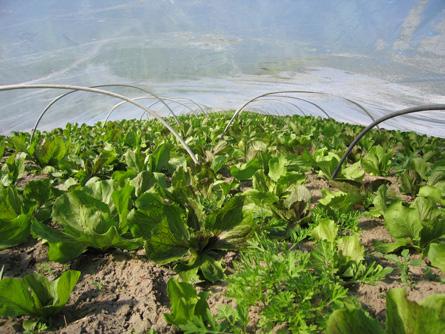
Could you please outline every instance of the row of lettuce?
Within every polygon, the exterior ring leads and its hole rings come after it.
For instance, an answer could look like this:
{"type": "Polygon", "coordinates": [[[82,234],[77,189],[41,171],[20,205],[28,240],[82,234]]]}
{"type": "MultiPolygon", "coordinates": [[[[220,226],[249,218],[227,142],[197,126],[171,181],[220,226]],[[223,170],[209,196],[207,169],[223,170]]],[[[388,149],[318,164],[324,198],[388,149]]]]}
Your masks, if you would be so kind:
{"type": "MultiPolygon", "coordinates": [[[[0,139],[1,174],[0,199],[0,249],[19,246],[39,239],[48,244],[48,260],[67,263],[91,249],[105,251],[115,248],[128,251],[144,249],[147,258],[162,265],[168,265],[179,274],[168,283],[171,312],[165,319],[187,333],[243,333],[251,331],[311,332],[348,333],[362,331],[366,333],[405,333],[396,328],[417,328],[422,333],[442,328],[444,320],[440,312],[445,302],[445,296],[435,295],[420,304],[408,301],[403,290],[395,289],[388,293],[386,329],[364,311],[348,289],[355,284],[377,282],[392,272],[367,255],[360,239],[359,217],[382,218],[394,242],[376,244],[374,248],[383,253],[396,253],[407,250],[422,257],[427,264],[445,271],[445,140],[402,132],[375,131],[365,137],[354,150],[338,180],[330,179],[340,157],[360,127],[306,117],[274,117],[251,114],[244,114],[224,137],[220,136],[228,119],[226,113],[207,116],[182,117],[180,132],[200,159],[200,164],[194,164],[170,134],[157,122],[120,121],[91,126],[70,124],[65,128],[37,134],[32,141],[28,133],[17,133],[0,139]],[[209,309],[206,292],[197,292],[195,285],[203,281],[214,283],[223,280],[228,282],[228,297],[235,301],[235,305],[223,307],[214,315],[209,309]],[[316,182],[326,182],[332,187],[323,189],[320,200],[312,198],[310,190],[316,182]],[[247,245],[231,267],[224,258],[228,251],[236,251],[247,245]],[[251,310],[256,310],[260,319],[252,325],[251,310]],[[422,314],[434,314],[434,321],[425,321],[422,314]]],[[[0,282],[0,316],[31,315],[38,319],[48,318],[63,307],[81,274],[71,269],[52,282],[37,273],[19,278],[2,278],[0,282]]]]}

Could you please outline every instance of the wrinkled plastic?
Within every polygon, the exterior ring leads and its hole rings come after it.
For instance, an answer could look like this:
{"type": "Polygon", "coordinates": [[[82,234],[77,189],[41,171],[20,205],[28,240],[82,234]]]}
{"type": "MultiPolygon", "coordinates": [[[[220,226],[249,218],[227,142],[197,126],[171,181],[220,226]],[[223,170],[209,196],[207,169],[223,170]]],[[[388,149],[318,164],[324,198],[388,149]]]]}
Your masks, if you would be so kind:
{"type": "MultiPolygon", "coordinates": [[[[441,0],[312,1],[234,0],[152,0],[110,1],[2,0],[0,4],[0,84],[58,83],[88,86],[116,83],[134,84],[169,98],[188,98],[196,102],[168,103],[177,114],[204,111],[195,105],[210,107],[215,110],[236,109],[253,97],[270,91],[289,90],[319,91],[345,97],[361,104],[376,118],[397,110],[422,104],[445,103],[445,3],[441,0]]],[[[312,104],[318,105],[334,119],[367,125],[372,120],[358,108],[337,97],[300,94],[293,97],[310,100],[313,104],[293,98],[265,99],[249,106],[249,110],[275,114],[309,114],[327,117],[312,104]]],[[[42,111],[51,100],[64,92],[36,91],[0,92],[0,133],[31,129],[42,111]]],[[[94,122],[105,119],[117,101],[111,98],[74,92],[53,106],[40,124],[41,129],[63,126],[67,122],[94,122]]],[[[383,123],[384,127],[415,131],[444,137],[445,112],[427,112],[398,118],[383,123]]],[[[139,118],[142,114],[127,104],[119,107],[110,115],[110,119],[139,118]]],[[[116,87],[110,90],[135,98],[142,94],[132,89],[116,87]]],[[[166,117],[170,113],[160,103],[152,107],[166,117]]],[[[148,107],[153,101],[143,101],[148,107]]]]}

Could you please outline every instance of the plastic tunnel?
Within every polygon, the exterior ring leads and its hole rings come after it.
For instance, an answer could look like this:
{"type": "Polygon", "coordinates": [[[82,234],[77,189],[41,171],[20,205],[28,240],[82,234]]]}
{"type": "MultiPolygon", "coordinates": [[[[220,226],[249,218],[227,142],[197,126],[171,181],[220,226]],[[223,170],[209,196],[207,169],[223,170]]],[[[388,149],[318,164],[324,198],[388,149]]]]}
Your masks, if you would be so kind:
{"type": "MultiPolygon", "coordinates": [[[[280,115],[305,113],[338,120],[367,125],[372,118],[342,98],[347,98],[364,106],[375,119],[393,111],[422,104],[445,103],[445,4],[442,0],[372,1],[276,1],[266,0],[226,1],[185,1],[171,0],[149,1],[22,1],[2,0],[0,7],[0,85],[52,83],[91,86],[110,84],[132,84],[172,99],[166,103],[179,114],[185,113],[236,109],[251,98],[271,91],[311,91],[325,93],[320,95],[300,93],[287,97],[271,97],[250,105],[248,110],[280,115]],[[180,104],[173,102],[175,98],[187,99],[180,104]]],[[[65,92],[31,90],[1,92],[0,129],[2,133],[32,129],[40,113],[52,99],[65,92]]],[[[56,103],[40,122],[39,128],[47,129],[73,122],[93,123],[104,119],[115,103],[108,98],[77,92],[56,103]]],[[[445,115],[439,112],[424,112],[387,121],[380,126],[440,136],[444,136],[443,130],[445,115]]],[[[110,115],[110,119],[139,118],[141,113],[127,104],[119,107],[110,115]]],[[[109,88],[114,91],[133,97],[141,97],[141,92],[127,87],[109,88]]],[[[165,117],[169,112],[164,104],[158,103],[152,107],[165,117]]],[[[146,100],[145,105],[154,103],[146,100]]]]}

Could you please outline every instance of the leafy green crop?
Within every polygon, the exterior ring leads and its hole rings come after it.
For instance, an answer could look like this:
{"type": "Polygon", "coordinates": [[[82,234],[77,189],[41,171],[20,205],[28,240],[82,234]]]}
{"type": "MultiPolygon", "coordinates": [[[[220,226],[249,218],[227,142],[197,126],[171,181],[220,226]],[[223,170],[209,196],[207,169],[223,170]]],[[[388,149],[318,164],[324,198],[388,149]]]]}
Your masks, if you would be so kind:
{"type": "Polygon", "coordinates": [[[323,175],[329,179],[333,176],[332,175],[340,160],[340,158],[336,153],[332,152],[328,152],[328,148],[321,148],[314,153],[314,163],[320,170],[323,175]]]}
{"type": "Polygon", "coordinates": [[[185,333],[203,333],[220,332],[207,303],[207,293],[203,292],[197,293],[193,285],[175,280],[176,279],[169,279],[167,286],[167,291],[171,307],[171,313],[165,315],[167,322],[174,325],[180,329],[185,333]]]}
{"type": "Polygon", "coordinates": [[[156,262],[164,264],[179,261],[177,269],[181,271],[190,270],[196,271],[198,267],[206,280],[213,281],[222,279],[223,273],[220,262],[215,260],[222,256],[225,250],[236,249],[247,237],[254,228],[256,217],[267,215],[267,211],[262,210],[252,202],[249,196],[243,195],[236,196],[230,199],[220,208],[204,216],[195,224],[193,220],[193,215],[188,214],[176,204],[168,204],[155,194],[148,192],[140,197],[136,203],[138,210],[133,214],[132,219],[156,222],[154,227],[146,239],[145,246],[147,256],[156,262]]]}
{"type": "Polygon", "coordinates": [[[445,306],[445,295],[431,295],[419,303],[409,300],[404,289],[398,288],[389,290],[387,296],[386,329],[382,328],[378,321],[372,318],[359,308],[346,308],[335,311],[329,318],[327,325],[327,334],[347,334],[351,333],[378,334],[380,333],[393,334],[411,333],[409,334],[440,333],[445,332],[445,315],[443,311],[445,306]]]}
{"type": "Polygon", "coordinates": [[[392,152],[384,148],[380,145],[376,145],[371,148],[366,155],[362,158],[361,163],[365,171],[377,176],[386,176],[390,167],[392,152]]]}
{"type": "Polygon", "coordinates": [[[361,198],[359,194],[351,192],[346,193],[342,191],[337,191],[333,192],[324,188],[322,191],[323,197],[319,201],[320,204],[331,209],[336,209],[342,211],[350,211],[354,205],[361,201],[361,198]]]}
{"type": "MultiPolygon", "coordinates": [[[[299,333],[316,333],[322,329],[324,321],[332,309],[343,306],[347,296],[347,291],[337,279],[321,268],[317,269],[311,259],[311,254],[297,249],[297,244],[292,248],[285,242],[279,242],[271,240],[266,237],[258,237],[249,243],[249,247],[241,253],[240,258],[235,264],[235,273],[228,277],[228,288],[227,295],[236,301],[238,309],[257,310],[259,319],[255,329],[258,332],[271,332],[273,328],[280,327],[286,332],[299,333]]],[[[242,328],[242,316],[236,326],[242,328]]],[[[246,318],[244,328],[248,325],[246,318]]]]}
{"type": "Polygon", "coordinates": [[[22,197],[13,186],[7,187],[0,187],[0,249],[11,247],[23,243],[28,239],[30,232],[30,227],[32,220],[32,210],[27,208],[22,197]]]}
{"type": "Polygon", "coordinates": [[[445,236],[445,211],[442,206],[443,201],[441,193],[439,189],[431,186],[427,186],[420,189],[418,197],[407,207],[401,201],[397,201],[390,206],[384,211],[385,225],[391,235],[395,240],[393,243],[379,245],[380,250],[387,252],[392,252],[404,247],[411,247],[429,254],[432,261],[442,268],[441,259],[444,254],[443,247],[445,236]],[[429,249],[432,245],[431,255],[429,249]]]}
{"type": "Polygon", "coordinates": [[[364,255],[365,250],[360,241],[358,234],[338,237],[338,228],[334,221],[329,219],[321,219],[316,227],[312,231],[312,237],[317,241],[311,255],[314,265],[333,277],[339,276],[346,280],[350,280],[354,282],[373,283],[382,279],[393,270],[390,268],[384,268],[380,265],[374,262],[369,265],[366,264],[364,255]]]}
{"type": "Polygon", "coordinates": [[[120,189],[115,189],[112,182],[103,181],[89,182],[86,187],[72,190],[60,196],[54,203],[52,214],[53,221],[58,224],[59,229],[55,229],[39,222],[33,222],[31,231],[40,238],[48,242],[49,246],[48,256],[50,260],[64,262],[74,258],[86,251],[88,247],[103,250],[114,247],[126,249],[136,249],[142,246],[142,239],[135,239],[125,233],[128,229],[126,221],[128,209],[129,195],[133,189],[130,185],[120,189]]]}
{"type": "Polygon", "coordinates": [[[69,270],[61,274],[61,276],[53,281],[50,281],[45,277],[37,273],[26,275],[22,278],[4,278],[0,280],[0,315],[17,317],[23,315],[29,315],[38,318],[45,319],[61,310],[68,301],[71,293],[77,282],[80,276],[80,271],[69,270]]]}
{"type": "MultiPolygon", "coordinates": [[[[102,251],[112,248],[131,250],[144,248],[148,258],[176,270],[178,276],[167,285],[172,310],[167,319],[181,330],[190,333],[224,333],[273,332],[319,333],[325,330],[327,318],[331,312],[348,304],[358,305],[349,295],[356,293],[349,287],[382,280],[390,270],[370,260],[360,240],[361,217],[383,218],[394,242],[383,246],[388,251],[402,251],[403,271],[407,271],[411,251],[422,252],[424,262],[444,270],[445,140],[409,133],[377,130],[369,132],[354,149],[337,180],[331,178],[343,152],[362,127],[309,117],[276,117],[244,113],[225,135],[220,136],[231,115],[227,113],[213,113],[205,116],[180,116],[179,130],[200,161],[196,165],[161,123],[154,120],[143,121],[125,120],[89,126],[85,124],[68,124],[65,128],[36,133],[31,143],[29,133],[15,133],[8,137],[0,137],[0,158],[2,163],[0,177],[0,248],[17,246],[32,237],[46,242],[50,260],[67,262],[90,249],[102,251]],[[227,296],[232,302],[211,316],[203,288],[227,278],[227,296]],[[233,262],[227,250],[240,251],[233,262]]],[[[355,310],[355,317],[366,323],[367,317],[355,310]]],[[[394,253],[388,257],[401,261],[394,253]]]]}
{"type": "Polygon", "coordinates": [[[2,167],[0,172],[2,185],[7,186],[14,184],[15,182],[25,174],[25,161],[27,156],[26,153],[18,152],[7,157],[5,163],[2,167]]]}
{"type": "Polygon", "coordinates": [[[43,141],[37,145],[34,151],[34,154],[37,160],[42,166],[51,165],[57,166],[64,158],[67,153],[67,145],[62,137],[59,136],[51,137],[48,136],[43,139],[43,141]]]}

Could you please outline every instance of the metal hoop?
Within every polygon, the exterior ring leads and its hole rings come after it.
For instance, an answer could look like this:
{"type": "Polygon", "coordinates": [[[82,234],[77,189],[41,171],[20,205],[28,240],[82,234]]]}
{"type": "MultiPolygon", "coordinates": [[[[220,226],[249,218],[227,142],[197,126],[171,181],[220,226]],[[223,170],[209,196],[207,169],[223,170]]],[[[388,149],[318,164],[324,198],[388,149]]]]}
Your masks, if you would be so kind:
{"type": "Polygon", "coordinates": [[[155,112],[132,100],[126,96],[100,89],[81,86],[69,85],[47,84],[18,84],[14,85],[6,85],[0,86],[0,91],[6,91],[24,89],[56,89],[78,91],[82,91],[105,95],[123,100],[143,110],[157,119],[165,127],[172,133],[181,144],[190,156],[194,163],[199,163],[198,159],[190,148],[179,134],[161,117],[155,112]]]}
{"type": "MultiPolygon", "coordinates": [[[[152,96],[160,101],[165,105],[172,115],[176,121],[179,126],[179,122],[172,110],[162,101],[162,99],[153,93],[143,88],[136,86],[128,84],[104,84],[102,85],[97,85],[89,87],[90,88],[116,87],[124,87],[136,89],[144,92],[152,96]]],[[[74,91],[67,92],[53,99],[44,109],[39,116],[36,122],[32,131],[31,140],[32,140],[37,129],[43,117],[50,108],[57,102],[63,98],[69,95],[78,91],[79,90],[72,90],[74,91]]]]}
{"type": "MultiPolygon", "coordinates": [[[[376,121],[375,120],[372,115],[363,106],[356,102],[349,99],[331,94],[320,92],[311,91],[297,90],[288,90],[284,91],[280,91],[270,92],[259,95],[244,103],[241,107],[237,109],[223,131],[222,136],[224,135],[233,123],[238,115],[251,103],[256,100],[260,99],[267,96],[291,93],[304,94],[315,94],[332,96],[341,98],[352,104],[360,109],[366,113],[370,117],[372,121],[376,121]]],[[[331,118],[328,114],[327,117],[331,118]]]]}
{"type": "Polygon", "coordinates": [[[340,171],[342,165],[347,158],[350,154],[355,146],[361,139],[365,135],[375,126],[389,119],[390,119],[407,114],[425,111],[445,111],[445,104],[433,104],[431,105],[425,105],[403,109],[389,114],[382,117],[373,122],[361,131],[351,143],[345,153],[342,157],[332,175],[332,178],[335,179],[340,171]]]}
{"type": "MultiPolygon", "coordinates": [[[[107,115],[104,122],[108,122],[109,118],[113,112],[115,110],[122,105],[128,102],[124,101],[121,101],[113,106],[110,111],[107,115]]],[[[194,110],[185,104],[178,102],[173,100],[175,99],[163,97],[161,98],[165,101],[173,101],[185,107],[191,111],[195,111],[194,110]]],[[[142,97],[138,97],[131,99],[134,101],[136,101],[146,99],[153,99],[152,97],[140,96],[142,97]]],[[[149,109],[152,105],[153,106],[160,102],[161,101],[157,100],[148,107],[149,109]]],[[[175,116],[175,118],[179,123],[179,121],[175,116]]]]}
{"type": "Polygon", "coordinates": [[[274,101],[282,103],[285,103],[290,105],[301,112],[302,115],[307,116],[307,115],[299,106],[294,103],[288,101],[284,101],[279,99],[269,98],[265,98],[261,100],[257,100],[258,102],[267,101],[274,101]]]}

